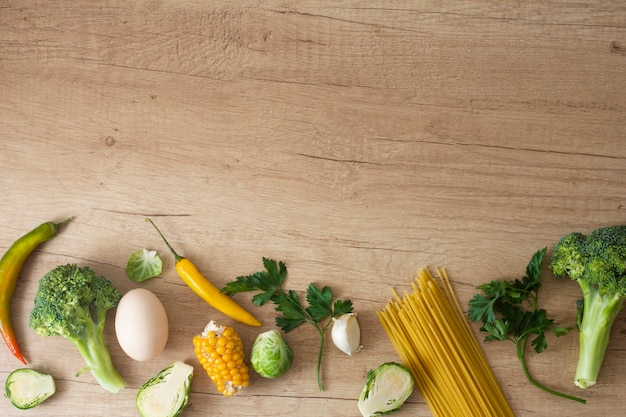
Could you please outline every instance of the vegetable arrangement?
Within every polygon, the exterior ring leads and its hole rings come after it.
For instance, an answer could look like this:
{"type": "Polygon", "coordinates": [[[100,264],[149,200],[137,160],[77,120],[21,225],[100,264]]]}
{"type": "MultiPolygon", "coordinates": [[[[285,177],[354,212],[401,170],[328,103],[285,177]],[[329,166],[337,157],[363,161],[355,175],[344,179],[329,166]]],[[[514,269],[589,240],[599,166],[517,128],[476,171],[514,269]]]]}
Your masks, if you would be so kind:
{"type": "Polygon", "coordinates": [[[285,263],[263,257],[264,271],[257,272],[251,275],[238,277],[233,281],[227,283],[222,290],[226,294],[231,296],[241,292],[256,291],[261,291],[252,297],[252,302],[256,305],[262,306],[271,300],[274,304],[277,312],[281,313],[275,320],[277,326],[285,332],[289,332],[306,322],[312,325],[319,334],[320,340],[317,369],[318,390],[323,391],[323,387],[321,375],[321,367],[323,355],[325,334],[333,319],[352,312],[352,302],[348,300],[333,300],[332,288],[326,286],[320,289],[314,283],[310,283],[306,291],[307,307],[301,304],[298,293],[293,290],[284,291],[283,285],[287,275],[285,263]]]}
{"type": "MultiPolygon", "coordinates": [[[[321,373],[326,331],[331,327],[332,341],[339,350],[350,356],[361,350],[359,325],[350,299],[334,299],[331,288],[310,283],[306,290],[306,305],[302,303],[298,291],[283,289],[288,271],[284,263],[263,257],[264,270],[230,281],[220,290],[204,277],[191,261],[177,254],[151,219],[146,219],[156,230],[174,257],[177,273],[194,292],[217,310],[243,324],[258,327],[261,323],[231,298],[237,293],[256,291],[251,303],[260,307],[272,301],[278,314],[274,323],[285,334],[307,322],[315,328],[320,340],[317,364],[317,380],[319,391],[323,390],[321,373]]],[[[550,269],[557,278],[567,276],[580,284],[585,299],[579,303],[577,320],[581,347],[575,382],[581,389],[595,384],[608,344],[611,327],[626,301],[626,225],[597,229],[587,236],[575,232],[565,236],[554,247],[550,269]]],[[[69,264],[56,267],[41,278],[28,325],[41,336],[61,335],[75,345],[87,364],[77,375],[88,369],[100,385],[109,392],[116,393],[127,385],[115,367],[103,338],[107,311],[117,306],[120,322],[124,322],[121,292],[107,279],[97,275],[91,268],[69,264]]],[[[514,343],[517,356],[528,379],[535,386],[558,396],[584,403],[585,400],[551,390],[535,381],[528,372],[525,353],[528,342],[538,354],[547,347],[546,332],[551,331],[559,337],[572,329],[558,326],[538,304],[542,265],[547,247],[534,254],[523,278],[510,281],[494,281],[478,286],[486,295],[476,294],[469,304],[469,319],[481,323],[480,330],[489,333],[485,340],[508,340],[514,343]]],[[[192,337],[191,344],[197,359],[220,393],[226,396],[236,395],[249,385],[250,377],[244,346],[235,328],[211,320],[202,333],[192,337]]],[[[175,417],[181,415],[188,404],[194,367],[180,361],[176,361],[150,379],[137,390],[136,405],[141,417],[175,417]]],[[[0,332],[12,353],[22,362],[26,363],[17,345],[10,320],[9,303],[18,276],[29,254],[41,243],[55,236],[61,227],[74,217],[60,223],[44,223],[15,242],[0,260],[0,332]]],[[[357,404],[363,417],[387,414],[400,408],[413,392],[414,384],[411,374],[402,364],[387,362],[369,371],[357,404]]],[[[286,374],[292,365],[295,355],[278,330],[273,329],[257,335],[249,359],[252,369],[263,378],[278,378],[286,374]]],[[[26,367],[10,373],[5,385],[5,394],[15,407],[25,409],[37,406],[56,392],[53,376],[26,367]]],[[[162,274],[162,262],[156,252],[144,249],[131,253],[126,268],[127,277],[136,284],[162,274]]],[[[167,334],[167,325],[149,322],[152,316],[168,317],[154,294],[142,289],[158,302],[150,307],[144,302],[136,334],[148,328],[167,334]]],[[[151,354],[142,357],[121,346],[131,358],[142,361],[155,358],[166,346],[152,343],[144,346],[151,354]]],[[[118,334],[120,345],[125,343],[118,334]]]]}

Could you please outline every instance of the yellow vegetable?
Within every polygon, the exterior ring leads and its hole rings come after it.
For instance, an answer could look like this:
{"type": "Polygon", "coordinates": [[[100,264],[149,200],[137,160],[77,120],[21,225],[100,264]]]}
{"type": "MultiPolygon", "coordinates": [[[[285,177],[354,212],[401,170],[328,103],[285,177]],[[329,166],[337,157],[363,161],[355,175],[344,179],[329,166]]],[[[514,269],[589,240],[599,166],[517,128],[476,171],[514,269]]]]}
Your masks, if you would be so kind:
{"type": "Polygon", "coordinates": [[[224,314],[242,323],[252,326],[258,327],[262,325],[254,316],[221,291],[199,272],[195,265],[188,259],[178,255],[170,245],[156,225],[149,218],[145,220],[152,224],[174,256],[175,260],[176,271],[189,288],[191,289],[205,301],[213,307],[224,314]]]}
{"type": "Polygon", "coordinates": [[[236,394],[249,384],[249,370],[245,362],[245,355],[242,342],[237,332],[233,327],[219,325],[210,320],[202,334],[194,336],[193,341],[194,351],[200,363],[216,386],[218,391],[227,397],[236,394]]]}

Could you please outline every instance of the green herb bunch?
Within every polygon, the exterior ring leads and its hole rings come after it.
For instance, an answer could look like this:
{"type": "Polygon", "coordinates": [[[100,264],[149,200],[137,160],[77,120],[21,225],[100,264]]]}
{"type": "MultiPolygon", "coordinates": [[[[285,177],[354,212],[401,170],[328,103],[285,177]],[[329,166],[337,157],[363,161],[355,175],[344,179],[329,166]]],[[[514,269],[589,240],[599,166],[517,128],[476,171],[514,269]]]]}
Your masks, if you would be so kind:
{"type": "Polygon", "coordinates": [[[261,291],[252,297],[252,302],[256,305],[262,306],[271,301],[275,306],[275,310],[281,314],[275,320],[278,327],[286,333],[298,327],[307,321],[319,332],[320,340],[317,367],[317,378],[319,390],[323,392],[323,387],[321,375],[321,366],[323,355],[325,334],[333,319],[347,313],[351,313],[353,309],[351,300],[333,300],[333,293],[331,288],[327,286],[320,288],[311,282],[306,291],[306,300],[309,306],[305,306],[301,303],[298,292],[291,290],[285,291],[283,287],[287,274],[287,268],[282,261],[277,262],[271,259],[263,258],[264,270],[251,275],[238,277],[233,281],[227,283],[221,291],[230,296],[242,292],[261,291]]]}
{"type": "Polygon", "coordinates": [[[543,259],[546,252],[545,248],[536,252],[532,257],[526,269],[526,275],[520,279],[504,281],[493,281],[478,286],[486,295],[476,294],[469,302],[469,320],[482,323],[480,330],[487,333],[486,341],[500,341],[507,340],[514,343],[517,355],[525,375],[529,382],[538,388],[560,397],[584,403],[586,400],[559,392],[546,387],[538,382],[530,375],[526,361],[526,349],[529,339],[531,345],[536,353],[542,353],[547,347],[546,332],[550,331],[556,336],[563,336],[573,329],[569,327],[561,327],[552,319],[548,318],[546,310],[538,308],[538,292],[541,286],[541,276],[543,259]]]}

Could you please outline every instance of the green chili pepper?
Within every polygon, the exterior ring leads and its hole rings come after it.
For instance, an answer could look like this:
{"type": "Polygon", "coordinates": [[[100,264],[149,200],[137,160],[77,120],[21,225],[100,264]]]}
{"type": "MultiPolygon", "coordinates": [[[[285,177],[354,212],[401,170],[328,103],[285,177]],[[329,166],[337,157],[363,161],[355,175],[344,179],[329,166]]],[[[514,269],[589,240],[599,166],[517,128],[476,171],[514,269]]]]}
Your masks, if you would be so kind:
{"type": "Polygon", "coordinates": [[[42,243],[52,238],[57,235],[60,227],[73,220],[75,217],[71,217],[60,223],[48,222],[44,223],[34,229],[14,242],[0,260],[0,333],[11,353],[25,365],[26,361],[22,355],[18,346],[11,321],[10,308],[11,299],[16,286],[16,282],[27,259],[32,252],[42,243]]]}

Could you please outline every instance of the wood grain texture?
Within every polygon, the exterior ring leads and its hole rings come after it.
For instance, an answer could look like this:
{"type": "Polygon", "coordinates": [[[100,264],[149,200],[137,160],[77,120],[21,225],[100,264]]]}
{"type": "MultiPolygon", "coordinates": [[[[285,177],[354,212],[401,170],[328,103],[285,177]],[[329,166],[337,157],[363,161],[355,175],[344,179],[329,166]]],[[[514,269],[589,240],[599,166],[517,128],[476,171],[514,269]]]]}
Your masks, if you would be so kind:
{"type": "MultiPolygon", "coordinates": [[[[327,415],[358,416],[356,401],[368,369],[398,357],[377,322],[376,313],[391,295],[390,287],[406,289],[416,269],[425,265],[446,267],[464,306],[482,281],[520,276],[532,254],[541,247],[551,247],[563,234],[626,222],[626,7],[622,1],[333,2],[99,1],[48,2],[0,0],[0,177],[0,251],[40,222],[77,216],[61,235],[39,247],[27,264],[16,289],[11,309],[19,341],[30,365],[57,377],[58,394],[28,415],[63,416],[76,412],[91,416],[137,416],[133,400],[140,385],[173,360],[185,360],[197,367],[187,416],[327,415]],[[260,270],[263,255],[287,262],[289,287],[301,291],[311,282],[332,286],[339,297],[352,299],[362,327],[364,351],[349,358],[327,343],[323,371],[326,391],[319,392],[314,378],[318,336],[306,326],[285,335],[297,355],[293,368],[284,378],[268,381],[254,375],[250,388],[238,398],[221,398],[192,356],[191,339],[211,318],[230,322],[192,294],[174,273],[173,261],[145,217],[153,216],[172,244],[219,286],[237,276],[260,270]],[[38,278],[58,264],[72,262],[89,265],[112,280],[123,292],[138,286],[125,278],[124,269],[129,253],[143,247],[158,249],[165,261],[163,276],[142,284],[160,297],[170,317],[170,338],[165,352],[152,362],[138,363],[125,356],[114,337],[112,311],[106,334],[114,361],[129,384],[119,395],[106,394],[89,375],[74,376],[83,365],[77,351],[64,339],[40,338],[27,325],[38,278]]],[[[624,415],[625,320],[618,319],[598,385],[581,392],[572,383],[578,352],[576,335],[550,339],[546,353],[530,356],[530,370],[544,385],[588,398],[586,406],[553,398],[526,383],[511,345],[487,343],[483,347],[517,416],[624,415]]],[[[546,307],[561,324],[573,325],[578,286],[547,274],[541,296],[546,307]]],[[[417,391],[397,416],[431,416],[417,391]]],[[[266,329],[273,328],[274,310],[252,306],[246,294],[236,299],[256,313],[266,329]]],[[[0,346],[0,380],[20,364],[0,346]]],[[[259,329],[240,327],[245,344],[250,347],[259,329]]],[[[23,415],[2,398],[0,409],[2,416],[23,415]]]]}

